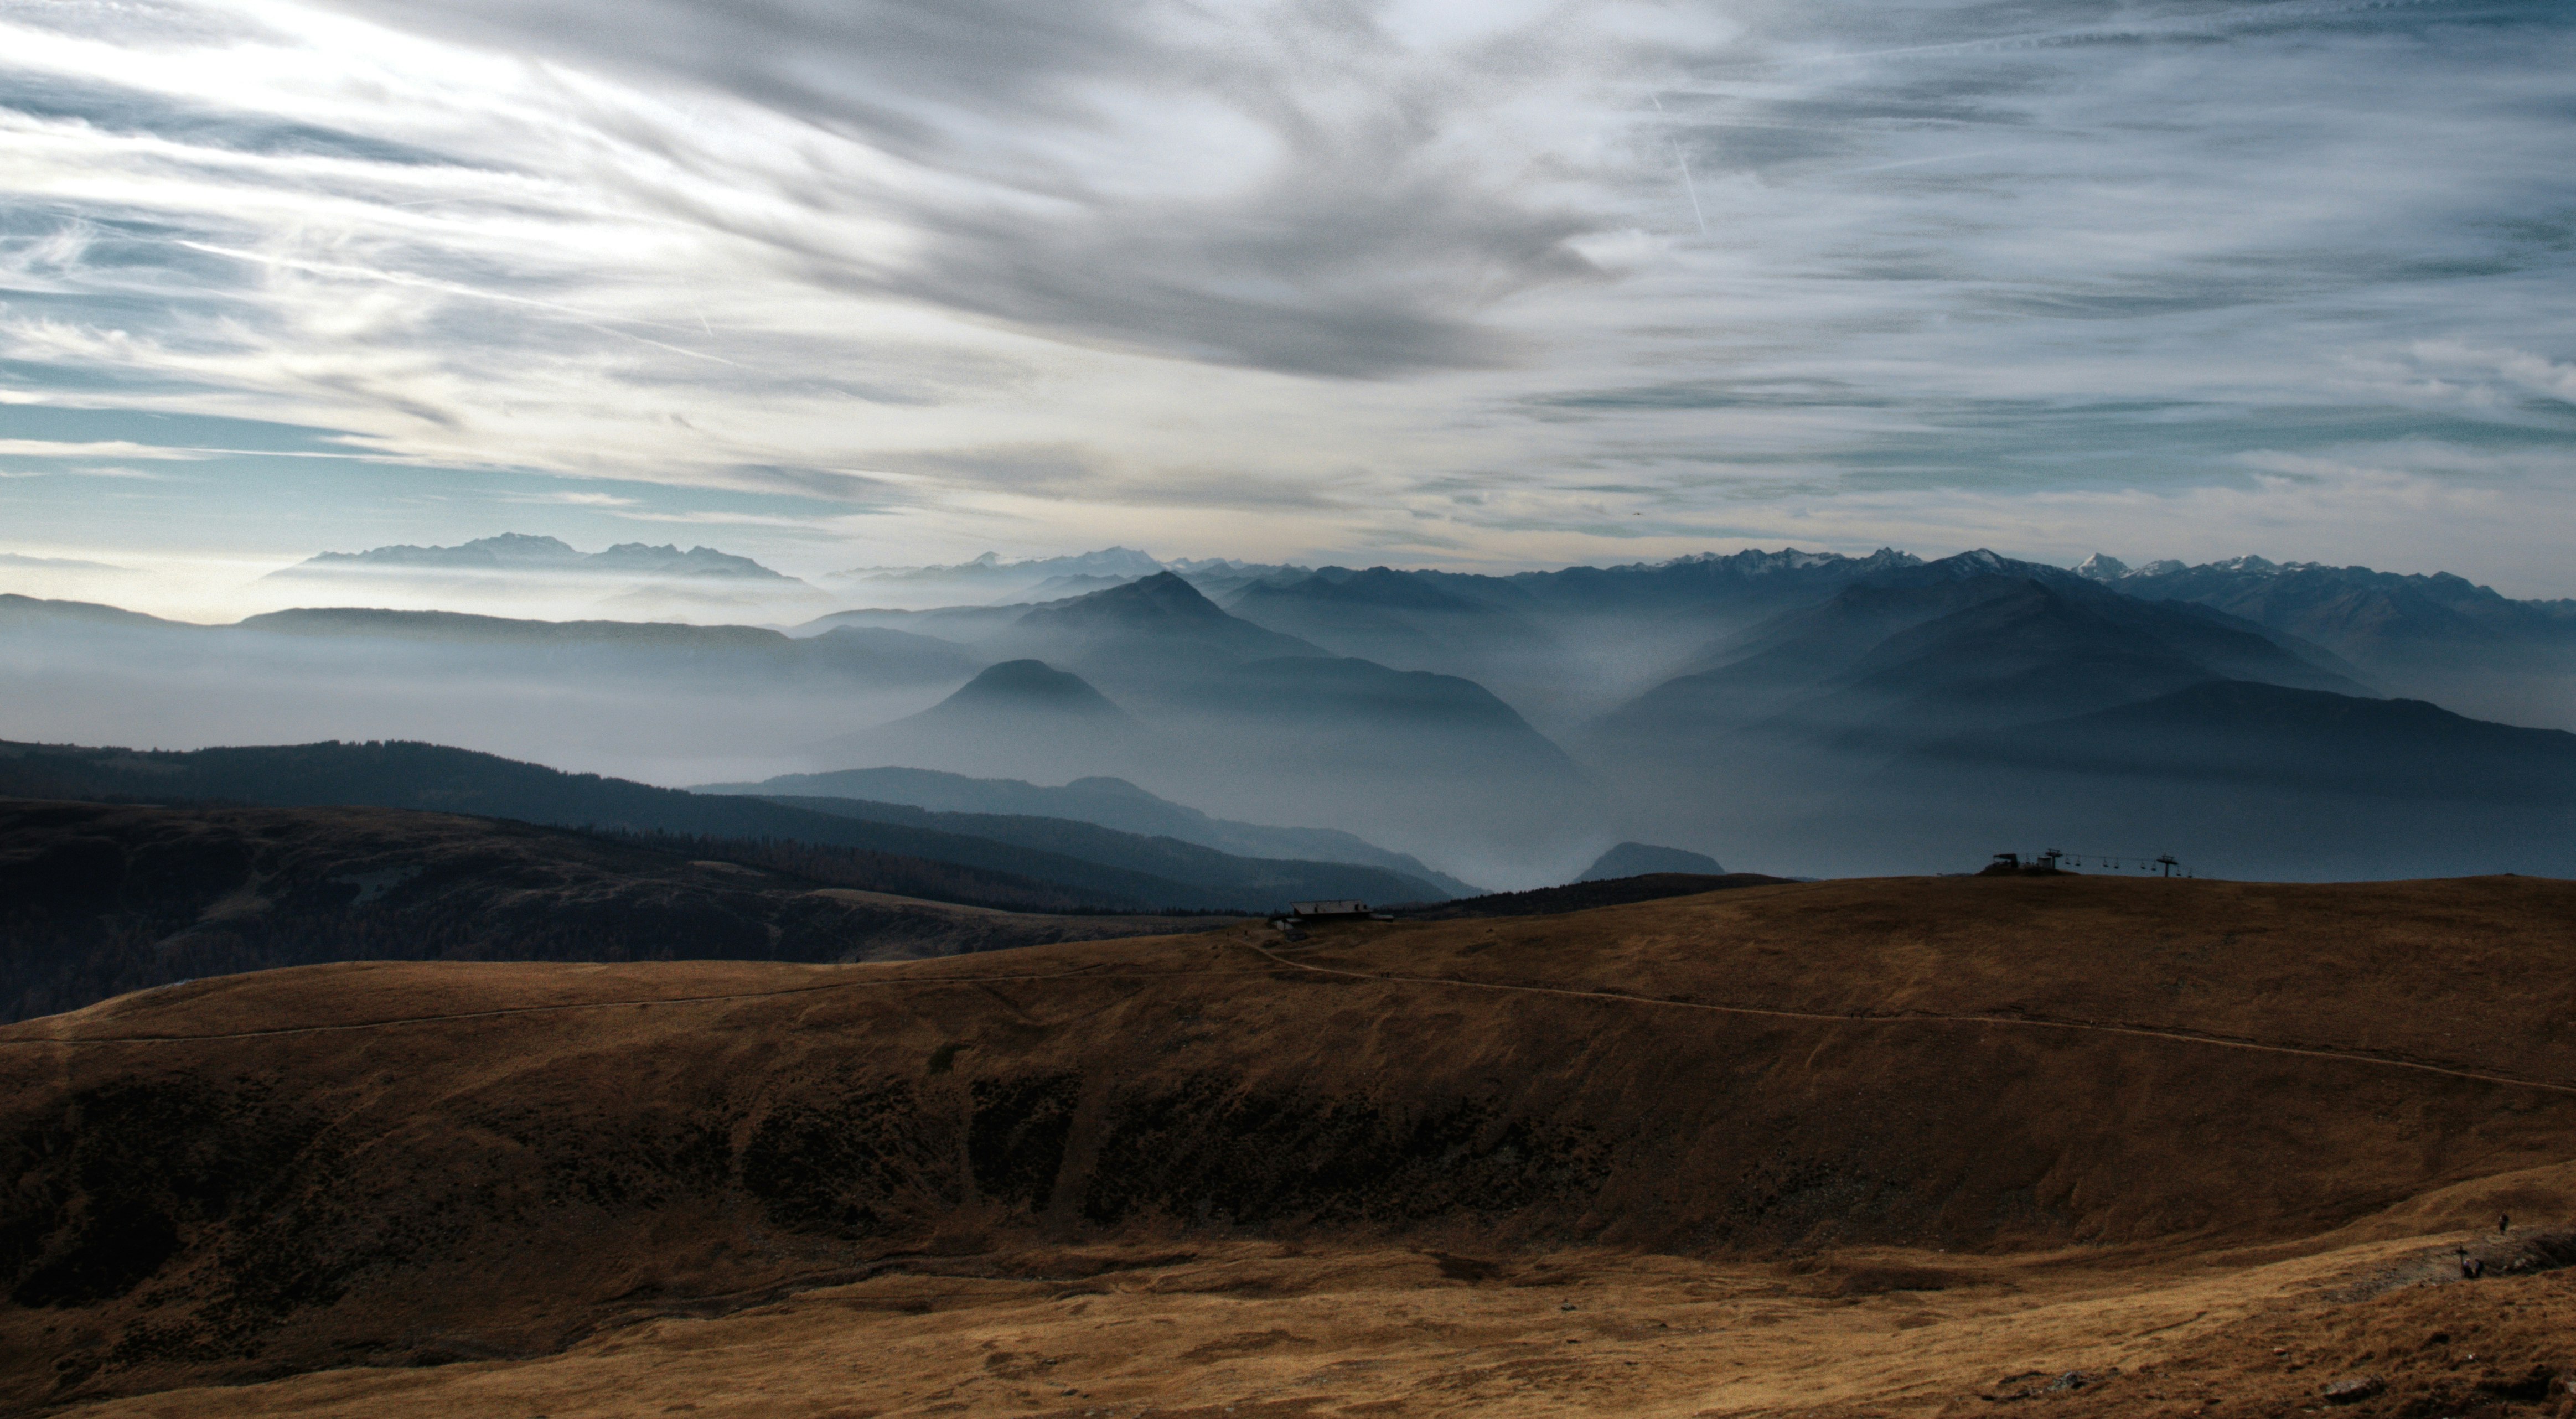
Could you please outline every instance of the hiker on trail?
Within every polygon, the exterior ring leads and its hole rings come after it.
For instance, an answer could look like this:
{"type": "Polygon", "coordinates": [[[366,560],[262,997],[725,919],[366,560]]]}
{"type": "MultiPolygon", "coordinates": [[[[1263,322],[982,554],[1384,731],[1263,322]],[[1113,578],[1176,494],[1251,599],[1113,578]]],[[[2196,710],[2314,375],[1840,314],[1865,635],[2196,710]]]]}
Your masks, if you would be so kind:
{"type": "Polygon", "coordinates": [[[2478,1279],[2483,1273],[2483,1262],[2479,1259],[2471,1256],[2463,1248],[2458,1255],[2462,1279],[2478,1279]]]}
{"type": "Polygon", "coordinates": [[[2499,1221],[2499,1234],[2509,1232],[2510,1221],[2509,1214],[2500,1214],[2499,1221]]]}

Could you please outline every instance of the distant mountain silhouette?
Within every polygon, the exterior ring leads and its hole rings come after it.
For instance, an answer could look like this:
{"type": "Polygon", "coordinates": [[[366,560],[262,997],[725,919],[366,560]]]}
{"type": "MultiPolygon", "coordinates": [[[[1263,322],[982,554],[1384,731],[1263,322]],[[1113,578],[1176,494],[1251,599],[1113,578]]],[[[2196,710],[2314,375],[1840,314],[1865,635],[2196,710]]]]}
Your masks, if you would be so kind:
{"type": "Polygon", "coordinates": [[[1384,868],[1425,882],[1452,896],[1480,895],[1483,890],[1430,868],[1411,855],[1393,852],[1337,829],[1280,827],[1221,819],[1167,800],[1117,777],[1087,777],[1059,787],[1043,787],[1020,780],[976,778],[933,770],[883,767],[775,777],[761,782],[704,785],[697,792],[857,799],[953,812],[1073,819],[1133,833],[1174,838],[1239,856],[1354,863],[1384,868]]]}
{"type": "MultiPolygon", "coordinates": [[[[1794,608],[1813,604],[1857,580],[1919,563],[1912,555],[1886,549],[1863,558],[1785,549],[1690,556],[1662,562],[1489,576],[1442,572],[1412,574],[1538,629],[1552,642],[1553,655],[1516,660],[1502,653],[1477,662],[1470,676],[1488,683],[1550,734],[1568,734],[1674,675],[1705,667],[1711,642],[1794,608]]],[[[1427,664],[1422,668],[1453,669],[1450,664],[1427,664]]]]}
{"type": "Polygon", "coordinates": [[[2163,561],[2137,570],[2098,555],[2079,570],[2088,578],[2124,594],[2150,600],[2183,600],[2213,606],[2257,623],[2315,641],[2358,661],[2473,647],[2564,650],[2576,647],[2576,620],[2557,603],[2521,602],[2452,574],[2411,575],[2310,563],[2281,564],[2250,556],[2195,566],[2163,561]]]}
{"type": "Polygon", "coordinates": [[[1038,711],[1091,718],[1123,718],[1121,711],[1079,676],[1055,669],[1039,661],[1024,659],[989,666],[929,713],[965,714],[969,713],[1038,711]]]}
{"type": "Polygon", "coordinates": [[[269,655],[364,655],[377,676],[544,675],[568,682],[594,676],[646,681],[670,689],[789,679],[896,685],[954,682],[972,675],[987,661],[965,646],[928,636],[876,628],[846,627],[802,639],[759,627],[609,620],[543,621],[446,612],[345,608],[298,609],[251,616],[230,626],[202,626],[85,604],[0,595],[0,629],[83,634],[112,630],[123,637],[116,652],[150,661],[176,656],[220,658],[253,670],[269,655]]]}
{"type": "MultiPolygon", "coordinates": [[[[1052,673],[1077,674],[1133,718],[1132,726],[1015,693],[989,709],[969,704],[976,696],[821,744],[813,751],[843,760],[996,777],[1056,780],[1108,775],[1144,782],[1157,792],[1207,803],[1235,816],[1339,823],[1404,850],[1436,833],[1482,847],[1501,839],[1516,857],[1581,830],[1574,818],[1590,811],[1592,787],[1580,768],[1508,704],[1475,681],[1344,657],[1229,614],[1177,574],[1163,573],[1089,595],[1030,609],[972,644],[984,654],[1042,659],[1052,673]],[[1567,810],[1564,816],[1532,815],[1526,806],[1546,799],[1567,810]]],[[[877,624],[931,625],[957,622],[869,617],[877,624]]]]}
{"type": "Polygon", "coordinates": [[[1162,561],[1130,549],[1114,547],[1071,556],[1009,561],[993,553],[951,566],[854,568],[825,579],[853,585],[859,592],[916,588],[953,591],[961,601],[986,601],[1007,592],[1025,600],[1043,599],[1035,590],[1050,581],[1072,588],[1077,578],[1143,579],[1167,572],[1179,575],[1230,606],[1257,582],[1289,589],[1320,576],[1329,584],[1382,573],[1431,585],[1474,603],[1507,612],[1567,617],[1621,616],[1750,607],[1757,614],[1821,596],[1860,576],[1920,560],[1889,548],[1861,558],[1791,549],[1694,554],[1660,562],[1528,572],[1499,576],[1455,572],[1264,565],[1224,559],[1162,561]]]}
{"type": "MultiPolygon", "coordinates": [[[[1928,562],[1891,549],[1861,558],[1784,548],[1512,575],[1160,561],[1115,547],[1076,558],[876,572],[851,587],[969,588],[978,604],[838,611],[794,631],[323,608],[204,628],[92,607],[0,597],[0,669],[18,692],[20,736],[198,743],[266,737],[444,740],[677,781],[849,765],[1066,785],[1053,805],[830,789],[810,796],[1086,822],[1261,860],[1347,860],[1460,890],[1421,862],[1500,884],[1559,881],[1613,836],[1697,845],[1729,861],[1803,873],[1917,868],[2008,822],[2008,804],[1978,784],[2008,780],[2075,819],[2061,831],[2098,849],[2127,823],[2103,805],[2087,830],[2068,782],[2169,825],[2183,809],[2273,828],[2245,841],[2314,845],[2296,870],[2349,871],[2358,823],[2410,837],[2391,804],[2525,801],[2459,796],[2496,768],[2457,769],[2441,722],[2391,728],[2339,779],[2304,746],[2344,742],[2331,714],[2307,731],[2274,731],[2275,710],[2206,687],[2254,685],[2326,695],[2345,708],[2391,694],[2500,724],[2576,727],[2576,604],[2517,602],[2463,580],[2250,559],[2132,569],[2100,556],[2071,571],[1978,551],[1928,562]],[[2163,746],[2137,769],[2045,759],[2030,744],[2121,733],[2163,746]],[[2115,727],[2101,716],[2194,704],[2201,719],[2115,727]],[[1342,836],[1288,840],[1263,823],[1330,823],[1342,836]],[[2209,787],[2233,774],[2240,802],[2209,787]]],[[[450,548],[383,548],[347,559],[350,575],[440,571],[415,585],[506,586],[523,571],[595,561],[553,539],[508,536],[450,548]]],[[[624,544],[603,554],[640,593],[704,607],[759,602],[761,578],[686,573],[725,554],[624,544]]],[[[2465,851],[2521,832],[2463,817],[2441,830],[2465,851]]]]}
{"type": "MultiPolygon", "coordinates": [[[[1156,707],[1157,754],[1201,782],[1234,784],[1232,803],[1257,802],[1265,815],[1342,823],[1408,851],[1441,842],[1512,854],[1524,863],[1560,853],[1598,810],[1596,786],[1567,754],[1488,689],[1460,677],[1396,670],[1360,659],[1300,656],[1232,666],[1174,684],[1156,707]]],[[[1458,860],[1469,871],[1480,858],[1458,860]]]]}
{"type": "Polygon", "coordinates": [[[1011,597],[1012,601],[1024,603],[1042,603],[1079,596],[1124,585],[1142,578],[1134,576],[1071,574],[1051,577],[1011,597]]]}
{"type": "MultiPolygon", "coordinates": [[[[1031,608],[1029,603],[951,606],[919,610],[888,608],[859,608],[829,613],[793,626],[789,633],[805,637],[838,628],[885,629],[982,646],[1012,625],[1031,608]]],[[[1011,653],[988,654],[987,660],[1024,658],[1011,653]]]]}
{"type": "Polygon", "coordinates": [[[1119,868],[1182,884],[1194,900],[1256,909],[1301,899],[1325,898],[1388,901],[1434,900],[1449,895],[1420,878],[1379,868],[1348,863],[1245,858],[1166,836],[1144,836],[1059,817],[933,811],[917,807],[837,797],[769,794],[763,797],[791,807],[874,822],[908,825],[993,841],[1119,868]]]}
{"type": "Polygon", "coordinates": [[[1724,869],[1714,858],[1687,850],[1623,841],[1607,851],[1574,880],[1578,884],[1658,874],[1690,874],[1713,877],[1724,876],[1724,869]]]}
{"type": "Polygon", "coordinates": [[[2077,714],[2152,697],[2204,680],[2242,679],[2359,693],[2364,686],[2269,639],[2257,628],[2203,608],[2144,603],[2104,591],[2068,573],[1972,553],[1872,575],[1816,606],[1775,618],[1713,653],[1720,666],[1667,682],[1604,722],[1601,737],[1649,746],[1723,727],[1778,720],[1780,730],[1863,731],[1909,739],[2077,714]]]}
{"type": "Polygon", "coordinates": [[[2417,701],[2366,699],[2271,685],[2221,681],[2194,685],[2152,700],[2012,730],[1962,735],[1891,762],[1854,792],[1841,822],[1847,839],[1905,838],[1884,804],[1938,804],[1947,840],[1990,843],[1989,851],[2052,845],[2085,852],[2170,852],[2201,872],[2233,876],[2353,877],[2507,871],[2576,876],[2576,734],[2485,723],[2417,701]]]}
{"type": "Polygon", "coordinates": [[[1717,667],[1674,678],[1604,719],[1584,741],[1647,828],[1721,844],[1734,861],[1756,850],[1839,870],[1885,870],[1990,834],[2012,848],[2028,833],[2105,852],[2138,837],[2242,871],[2368,875],[2414,860],[2462,871],[2565,860],[2528,846],[2553,830],[2556,743],[2433,709],[2373,699],[2333,654],[2207,606],[2131,599],[2076,575],[1979,553],[1881,572],[1720,644],[1717,667]],[[2524,757],[2537,795],[2509,814],[2427,809],[2427,802],[2498,802],[2524,757]],[[2430,857],[2424,834],[2438,821],[2443,858],[2430,857]]]}
{"type": "Polygon", "coordinates": [[[2277,563],[2251,556],[2194,566],[2168,561],[2134,569],[2099,555],[2078,570],[2107,588],[2138,598],[2203,604],[2329,648],[2395,691],[2439,700],[2455,708],[2521,723],[2576,729],[2576,601],[2516,601],[2450,573],[2415,575],[2309,563],[2277,563]]]}
{"type": "Polygon", "coordinates": [[[958,643],[927,635],[875,627],[841,627],[804,641],[824,648],[829,654],[859,656],[884,678],[923,682],[970,676],[987,664],[983,657],[958,643]]]}
{"type": "Polygon", "coordinates": [[[1508,627],[1523,634],[1534,633],[1530,623],[1496,607],[1492,599],[1465,595],[1426,575],[1379,566],[1357,571],[1332,566],[1298,575],[1268,577],[1244,587],[1228,603],[1234,614],[1349,654],[1364,653],[1346,643],[1383,639],[1427,644],[1463,634],[1482,634],[1487,626],[1508,627]]]}
{"type": "Polygon", "coordinates": [[[1174,697],[1177,705],[1239,728],[1240,753],[1326,765],[1367,765],[1378,771],[1404,775],[1445,773],[1466,764],[1510,765],[1517,776],[1581,778],[1571,759],[1492,692],[1460,677],[1394,669],[1356,658],[1298,657],[1253,662],[1189,684],[1174,697]]]}
{"type": "Polygon", "coordinates": [[[792,579],[749,558],[723,553],[713,548],[698,545],[683,552],[674,545],[654,546],[642,543],[615,544],[584,560],[583,569],[609,573],[639,574],[664,577],[672,576],[747,578],[786,581],[792,579]]]}
{"type": "Polygon", "coordinates": [[[307,559],[300,568],[323,568],[352,566],[441,568],[446,569],[516,569],[575,570],[587,560],[586,555],[554,537],[507,533],[450,547],[397,544],[351,553],[324,552],[307,559]]]}
{"type": "Polygon", "coordinates": [[[1938,758],[2092,774],[2379,796],[2541,805],[2576,816],[2576,733],[2501,725],[2474,720],[2421,701],[2371,699],[2240,681],[2203,682],[2164,696],[2032,727],[2025,732],[1989,731],[1937,745],[1938,758]]]}
{"type": "MultiPolygon", "coordinates": [[[[1251,863],[1180,844],[1166,845],[1086,824],[1061,824],[1061,842],[1091,844],[1128,860],[1187,865],[1198,878],[1191,882],[1030,844],[1033,819],[1015,825],[1008,840],[928,826],[942,817],[904,808],[867,819],[745,797],[694,794],[420,743],[319,744],[159,752],[0,743],[0,796],[141,801],[211,801],[276,806],[352,805],[450,812],[576,828],[794,841],[850,847],[1001,873],[1066,889],[1080,905],[1127,910],[1181,907],[1268,911],[1289,898],[1297,875],[1282,863],[1251,863]]],[[[1382,889],[1408,880],[1380,870],[1334,864],[1299,864],[1336,883],[1362,879],[1382,889]]]]}
{"type": "Polygon", "coordinates": [[[181,631],[197,629],[191,625],[101,604],[37,598],[11,593],[0,593],[0,628],[12,631],[86,630],[106,628],[141,631],[181,631]]]}
{"type": "Polygon", "coordinates": [[[901,598],[905,604],[918,605],[923,597],[945,597],[964,602],[1033,601],[1083,592],[1162,572],[1164,565],[1144,552],[1120,546],[1075,555],[1010,561],[990,552],[961,564],[911,567],[861,567],[830,574],[823,579],[860,596],[883,595],[901,598]]]}
{"type": "Polygon", "coordinates": [[[794,580],[753,560],[701,546],[682,551],[676,545],[616,544],[596,554],[584,554],[555,538],[504,534],[449,547],[398,544],[352,553],[324,552],[270,576],[279,577],[371,570],[422,570],[464,572],[538,572],[629,577],[714,577],[788,582],[794,580]]]}
{"type": "Polygon", "coordinates": [[[1827,595],[1851,581],[1919,563],[1918,557],[1886,548],[1861,559],[1785,548],[1775,553],[1751,549],[1729,554],[1705,553],[1660,562],[1521,573],[1499,578],[1470,578],[1454,574],[1432,574],[1444,585],[1457,586],[1496,581],[1556,614],[1621,615],[1651,612],[1778,609],[1827,595]]]}
{"type": "Polygon", "coordinates": [[[1115,546],[1094,551],[1054,557],[1006,560],[996,552],[987,552],[964,563],[902,567],[858,567],[830,574],[834,577],[890,581],[928,579],[993,572],[1008,572],[1036,579],[1059,575],[1150,575],[1165,569],[1162,563],[1143,551],[1115,546]]]}
{"type": "Polygon", "coordinates": [[[1281,656],[1322,655],[1326,652],[1311,643],[1265,629],[1225,612],[1179,575],[1164,572],[1115,587],[1029,610],[991,643],[998,648],[1019,648],[1141,694],[1155,694],[1174,680],[1204,676],[1228,665],[1281,656]]]}
{"type": "Polygon", "coordinates": [[[1241,589],[1227,604],[1235,615],[1272,630],[1293,635],[1342,656],[1361,658],[1399,669],[1432,671],[1474,679],[1511,695],[1524,684],[1562,675],[1566,652],[1538,618],[1502,604],[1521,599],[1516,593],[1489,587],[1472,596],[1425,575],[1376,567],[1358,571],[1330,567],[1304,574],[1264,578],[1241,589]]]}
{"type": "Polygon", "coordinates": [[[837,757],[978,774],[1042,773],[1059,763],[1097,771],[1124,767],[1143,747],[1142,731],[1136,721],[1080,676],[1033,659],[1017,659],[990,666],[941,702],[913,715],[828,740],[815,751],[837,757]]]}

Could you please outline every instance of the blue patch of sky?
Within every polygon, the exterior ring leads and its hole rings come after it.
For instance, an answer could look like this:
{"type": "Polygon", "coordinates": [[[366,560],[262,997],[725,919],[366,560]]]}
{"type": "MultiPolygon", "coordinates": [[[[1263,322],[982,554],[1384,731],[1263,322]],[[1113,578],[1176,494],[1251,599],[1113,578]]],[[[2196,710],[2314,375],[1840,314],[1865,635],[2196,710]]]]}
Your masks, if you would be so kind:
{"type": "Polygon", "coordinates": [[[220,416],[112,408],[88,408],[53,405],[0,405],[0,438],[72,443],[123,441],[179,449],[221,449],[245,452],[352,454],[347,435],[334,430],[270,421],[220,416]]]}
{"type": "Polygon", "coordinates": [[[0,106],[38,119],[79,121],[105,132],[148,135],[186,144],[268,157],[315,156],[403,166],[462,166],[454,156],[399,142],[312,124],[187,104],[148,91],[0,70],[0,106]]]}
{"type": "Polygon", "coordinates": [[[0,405],[0,438],[76,444],[124,442],[189,453],[183,458],[0,456],[11,542],[188,551],[219,544],[256,555],[296,556],[399,542],[456,542],[513,530],[554,536],[587,548],[630,540],[716,540],[731,518],[827,518],[851,514],[850,502],[801,494],[669,486],[621,479],[569,478],[524,470],[395,463],[365,456],[337,430],[209,415],[34,405],[0,405]],[[567,501],[611,498],[617,505],[567,501]]]}

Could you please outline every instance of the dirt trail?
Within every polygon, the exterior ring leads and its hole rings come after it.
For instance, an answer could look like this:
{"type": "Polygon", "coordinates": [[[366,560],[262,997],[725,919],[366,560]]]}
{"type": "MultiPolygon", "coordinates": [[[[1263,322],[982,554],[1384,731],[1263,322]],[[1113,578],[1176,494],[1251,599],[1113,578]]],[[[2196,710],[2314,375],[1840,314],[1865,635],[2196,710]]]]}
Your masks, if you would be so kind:
{"type": "MultiPolygon", "coordinates": [[[[1273,965],[1304,972],[1391,984],[1438,986],[1737,1016],[1821,1023],[1888,1025],[1969,1025],[2099,1033],[2270,1054],[2306,1057],[2412,1071],[2512,1087],[2576,1096],[2576,1086],[2371,1053],[2281,1044],[2130,1024],[1990,1014],[1824,1012],[1657,998],[1606,988],[1581,989],[1525,985],[1443,976],[1350,970],[1298,959],[1228,931],[1222,939],[1236,940],[1273,965]]],[[[403,1026],[626,1007],[720,1004],[831,991],[972,984],[1023,984],[1079,978],[1090,980],[1169,980],[1261,975],[1261,970],[1183,969],[1159,972],[1081,970],[1014,974],[890,974],[775,989],[695,995],[638,997],[409,1015],[381,1019],[224,1032],[117,1035],[58,1035],[0,1038],[0,1047],[199,1042],[394,1028],[403,1026]]]]}
{"type": "Polygon", "coordinates": [[[1299,970],[1385,983],[1431,985],[1707,1012],[1716,1014],[1825,1023],[1884,1024],[1968,1024],[2096,1033],[2164,1040],[2245,1051],[2316,1058],[2417,1071],[2478,1082],[2575,1095],[2575,1086],[2367,1053],[2276,1044],[2197,1033],[2124,1024],[1985,1014],[1888,1014],[1864,1012],[1828,1013],[1655,998],[1604,988],[1584,990],[1480,981],[1453,977],[1367,972],[1325,966],[1280,955],[1255,941],[1250,949],[1280,965],[1299,970]]]}
{"type": "MultiPolygon", "coordinates": [[[[110,1035],[65,1035],[37,1034],[0,1037],[0,1048],[54,1046],[217,1042],[365,1031],[422,1025],[655,1006],[727,1004],[858,989],[969,984],[1018,984],[1067,980],[1166,980],[1203,977],[1264,975],[1266,971],[1107,972],[1079,969],[1071,971],[1022,974],[895,976],[825,982],[765,990],[683,995],[625,997],[462,1011],[432,1012],[356,1021],[219,1032],[110,1035]]],[[[29,1025],[40,1030],[50,1022],[39,1020],[29,1025]]]]}

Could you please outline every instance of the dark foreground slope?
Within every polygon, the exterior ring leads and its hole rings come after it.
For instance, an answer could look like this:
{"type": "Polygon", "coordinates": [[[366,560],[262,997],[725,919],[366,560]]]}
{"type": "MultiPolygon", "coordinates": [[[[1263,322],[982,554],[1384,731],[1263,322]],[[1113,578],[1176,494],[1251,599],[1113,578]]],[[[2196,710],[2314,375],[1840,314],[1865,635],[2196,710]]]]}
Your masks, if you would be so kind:
{"type": "MultiPolygon", "coordinates": [[[[1967,1254],[2079,1243],[2172,1249],[2306,1237],[2449,1185],[2562,1162],[2576,1152],[2574,884],[2508,879],[2317,887],[2068,878],[1870,881],[1761,887],[1574,915],[1327,929],[1286,960],[1264,928],[880,966],[382,964],[307,968],[179,986],[0,1031],[0,1283],[0,1405],[323,1368],[543,1352],[616,1318],[728,1309],[785,1290],[906,1266],[966,1275],[1042,1247],[1144,1258],[1255,1238],[1497,1252],[1580,1243],[1740,1255],[1895,1243],[1967,1254]]],[[[2544,1188],[2516,1207],[2563,1213],[2572,1197],[2544,1188]]],[[[1081,1275],[1061,1254],[1031,1274],[1081,1275]]]]}
{"type": "Polygon", "coordinates": [[[720,840],[652,846],[465,816],[357,808],[178,808],[0,799],[0,1021],[75,1009],[117,994],[204,977],[322,962],[354,960],[622,961],[728,959],[822,962],[895,959],[1209,926],[1210,919],[1042,914],[1081,903],[1046,883],[887,854],[720,840]]]}
{"type": "Polygon", "coordinates": [[[753,797],[695,793],[548,767],[440,745],[400,741],[208,748],[183,753],[0,742],[0,794],[71,799],[234,802],[282,806],[351,805],[465,813],[583,829],[803,842],[921,859],[1051,884],[1069,905],[1114,910],[1190,909],[1264,913],[1302,895],[1435,896],[1430,886],[1397,873],[1343,864],[1244,860],[1078,823],[1023,819],[1007,823],[886,806],[883,814],[851,813],[852,804],[821,812],[753,797]]]}

